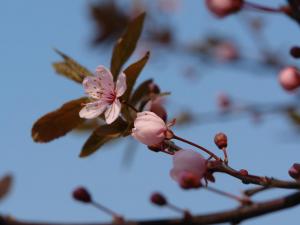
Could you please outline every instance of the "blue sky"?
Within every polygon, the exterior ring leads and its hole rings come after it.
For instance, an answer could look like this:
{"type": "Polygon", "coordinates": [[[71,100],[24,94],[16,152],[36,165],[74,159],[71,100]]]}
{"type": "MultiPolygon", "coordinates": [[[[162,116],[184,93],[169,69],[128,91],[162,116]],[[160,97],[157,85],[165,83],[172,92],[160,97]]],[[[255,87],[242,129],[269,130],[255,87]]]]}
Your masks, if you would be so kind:
{"type": "MultiPolygon", "coordinates": [[[[89,44],[93,27],[90,21],[87,9],[90,1],[56,0],[49,1],[29,0],[2,0],[0,4],[0,23],[1,27],[0,44],[2,111],[1,109],[0,176],[10,171],[16,177],[12,193],[0,206],[1,212],[26,220],[67,221],[108,221],[108,217],[91,208],[73,201],[70,194],[74,187],[81,185],[87,186],[98,201],[131,219],[159,218],[177,215],[165,209],[159,209],[151,205],[148,201],[150,193],[157,190],[163,192],[174,204],[191,209],[193,213],[211,212],[236,206],[235,202],[212,194],[202,190],[184,192],[170,179],[171,157],[150,152],[144,146],[139,145],[134,162],[130,168],[126,169],[121,165],[123,154],[129,140],[123,140],[114,145],[108,145],[88,159],[79,159],[78,154],[87,135],[82,136],[71,134],[47,144],[36,144],[31,140],[30,131],[33,122],[42,115],[58,107],[64,102],[84,95],[81,86],[56,75],[50,64],[60,58],[52,51],[55,47],[70,55],[92,70],[99,64],[109,65],[110,53],[107,49],[92,49],[89,44]]],[[[153,50],[151,59],[140,78],[140,82],[152,76],[165,91],[171,91],[170,102],[189,107],[198,113],[217,110],[214,97],[222,90],[237,98],[259,103],[286,102],[294,100],[294,96],[284,92],[277,83],[276,72],[264,70],[246,71],[235,68],[199,64],[199,79],[193,84],[181,75],[183,67],[188,64],[197,65],[197,59],[166,52],[162,56],[153,50]]],[[[214,134],[219,131],[225,131],[229,138],[229,152],[231,165],[236,168],[245,168],[254,173],[288,179],[287,170],[300,157],[298,136],[285,118],[281,116],[273,115],[265,118],[262,124],[254,124],[250,118],[230,122],[203,124],[199,123],[189,127],[175,129],[177,134],[199,143],[219,153],[213,143],[214,134]]],[[[169,17],[177,26],[177,36],[180,41],[196,40],[198,36],[214,31],[234,35],[234,39],[241,41],[243,49],[250,55],[256,55],[255,44],[235,16],[221,21],[214,19],[205,9],[202,1],[192,0],[181,4],[183,9],[169,17]]],[[[266,15],[267,27],[265,34],[273,47],[278,48],[288,57],[288,47],[298,43],[300,32],[299,26],[282,15],[266,15]]],[[[299,207],[290,210],[248,221],[243,224],[298,224],[299,207]]],[[[232,178],[218,174],[215,186],[237,194],[244,186],[232,178]]],[[[258,195],[257,200],[271,198],[291,191],[274,192],[258,195]]],[[[283,0],[263,1],[274,6],[284,2],[283,0]]],[[[170,116],[175,115],[174,106],[169,104],[170,116]]],[[[263,14],[253,13],[250,15],[259,16],[263,14]]],[[[290,59],[296,66],[297,62],[290,59]]]]}

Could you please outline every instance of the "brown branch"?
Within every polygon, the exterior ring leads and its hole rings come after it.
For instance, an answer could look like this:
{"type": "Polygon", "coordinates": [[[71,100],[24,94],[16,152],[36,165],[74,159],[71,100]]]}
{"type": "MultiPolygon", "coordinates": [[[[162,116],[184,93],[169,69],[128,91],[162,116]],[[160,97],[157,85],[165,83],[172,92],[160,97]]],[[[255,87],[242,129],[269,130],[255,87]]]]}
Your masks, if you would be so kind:
{"type": "Polygon", "coordinates": [[[286,181],[268,177],[252,175],[245,175],[221,162],[213,161],[211,161],[208,166],[209,166],[209,170],[212,172],[218,172],[225,173],[242,181],[243,183],[248,184],[253,184],[260,185],[266,187],[272,187],[288,189],[300,189],[300,182],[292,181],[286,181]]]}
{"type": "MultiPolygon", "coordinates": [[[[137,221],[129,221],[124,223],[124,225],[166,225],[168,224],[185,225],[191,224],[189,225],[213,224],[230,222],[233,223],[237,223],[251,218],[260,216],[271,213],[277,211],[289,208],[300,204],[300,192],[296,192],[287,196],[268,201],[261,202],[257,203],[247,206],[241,207],[231,210],[203,215],[194,216],[191,221],[184,221],[181,219],[167,219],[159,220],[137,221]]],[[[25,222],[17,221],[13,219],[0,216],[0,225],[113,225],[109,223],[97,224],[77,223],[79,224],[55,223],[47,223],[29,222],[25,222]]]]}

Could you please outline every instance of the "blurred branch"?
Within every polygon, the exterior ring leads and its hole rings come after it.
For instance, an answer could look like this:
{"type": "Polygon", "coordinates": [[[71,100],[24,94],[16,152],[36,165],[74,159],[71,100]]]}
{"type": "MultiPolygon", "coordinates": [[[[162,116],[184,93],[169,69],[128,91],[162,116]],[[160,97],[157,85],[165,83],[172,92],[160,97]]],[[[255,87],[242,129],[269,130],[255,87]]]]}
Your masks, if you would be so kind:
{"type": "MultiPolygon", "coordinates": [[[[274,212],[296,206],[300,204],[300,191],[286,196],[267,201],[252,204],[252,205],[240,207],[235,209],[221,212],[201,215],[196,216],[192,217],[190,221],[186,221],[181,219],[167,219],[159,220],[137,221],[129,221],[122,224],[127,225],[164,225],[168,224],[185,225],[194,225],[209,224],[226,223],[224,222],[238,223],[245,220],[274,212]]],[[[18,221],[8,217],[0,217],[0,225],[111,225],[112,223],[98,223],[93,224],[83,223],[72,224],[62,223],[48,223],[28,222],[24,222],[18,221]]]]}

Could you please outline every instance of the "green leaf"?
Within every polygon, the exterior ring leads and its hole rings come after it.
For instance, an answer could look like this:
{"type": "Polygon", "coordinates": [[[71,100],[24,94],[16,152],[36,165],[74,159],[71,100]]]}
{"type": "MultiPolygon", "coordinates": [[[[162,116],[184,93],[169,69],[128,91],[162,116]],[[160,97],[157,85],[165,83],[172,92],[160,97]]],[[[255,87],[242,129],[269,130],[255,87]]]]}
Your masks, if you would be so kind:
{"type": "Polygon", "coordinates": [[[145,13],[142,13],[132,21],[129,24],[125,32],[118,40],[114,47],[112,55],[111,64],[111,71],[115,79],[115,81],[122,67],[134,51],[136,47],[137,41],[138,41],[142,31],[145,15],[145,13]]]}
{"type": "Polygon", "coordinates": [[[54,68],[57,73],[66,77],[76,82],[81,83],[86,76],[92,76],[93,74],[87,69],[78,63],[73,59],[65,54],[58,50],[54,50],[65,60],[63,61],[56,62],[52,64],[54,68]]]}
{"type": "Polygon", "coordinates": [[[105,124],[100,126],[96,129],[93,132],[84,145],[80,154],[80,157],[86,157],[94,153],[95,152],[102,146],[106,143],[114,139],[121,137],[123,133],[127,130],[128,124],[120,118],[113,123],[109,125],[105,124]]]}
{"type": "Polygon", "coordinates": [[[82,104],[88,102],[88,98],[81,98],[66,103],[61,107],[55,111],[49,113],[40,118],[32,127],[32,137],[35,142],[39,142],[43,143],[51,141],[64,135],[75,128],[79,125],[85,121],[79,117],[79,111],[83,108],[82,104]]]}
{"type": "Polygon", "coordinates": [[[10,191],[12,186],[13,178],[11,175],[8,175],[4,176],[4,177],[0,179],[0,199],[1,201],[4,197],[8,196],[7,195],[10,191]]]}
{"type": "Polygon", "coordinates": [[[142,58],[125,69],[124,74],[125,72],[126,78],[127,87],[126,91],[123,96],[122,95],[123,100],[128,101],[129,99],[133,88],[139,75],[143,69],[149,58],[150,54],[150,52],[147,52],[143,58],[142,58]]]}

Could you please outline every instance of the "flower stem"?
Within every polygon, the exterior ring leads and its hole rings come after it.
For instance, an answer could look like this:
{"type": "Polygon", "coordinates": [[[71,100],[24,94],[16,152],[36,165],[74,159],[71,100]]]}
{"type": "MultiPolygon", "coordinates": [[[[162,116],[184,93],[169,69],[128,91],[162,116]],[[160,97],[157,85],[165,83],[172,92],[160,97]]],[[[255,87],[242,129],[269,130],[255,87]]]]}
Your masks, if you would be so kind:
{"type": "Polygon", "coordinates": [[[250,203],[250,200],[247,198],[243,198],[227,192],[211,187],[207,186],[205,187],[203,187],[210,191],[223,196],[233,199],[243,204],[247,202],[250,203]]]}
{"type": "Polygon", "coordinates": [[[281,7],[279,8],[273,8],[261,5],[256,3],[246,2],[245,1],[244,6],[251,9],[254,9],[266,12],[275,13],[283,13],[283,11],[281,7]]]}
{"type": "Polygon", "coordinates": [[[221,159],[209,150],[199,145],[185,139],[175,135],[175,133],[173,137],[173,138],[181,141],[191,145],[199,149],[200,149],[208,154],[213,158],[216,160],[220,161],[221,159]]]}
{"type": "Polygon", "coordinates": [[[119,217],[119,214],[116,213],[110,209],[98,203],[93,201],[93,202],[90,203],[96,208],[109,215],[113,217],[119,217]]]}
{"type": "Polygon", "coordinates": [[[224,161],[227,166],[228,164],[228,158],[227,149],[226,148],[222,148],[222,149],[224,156],[224,161]]]}

